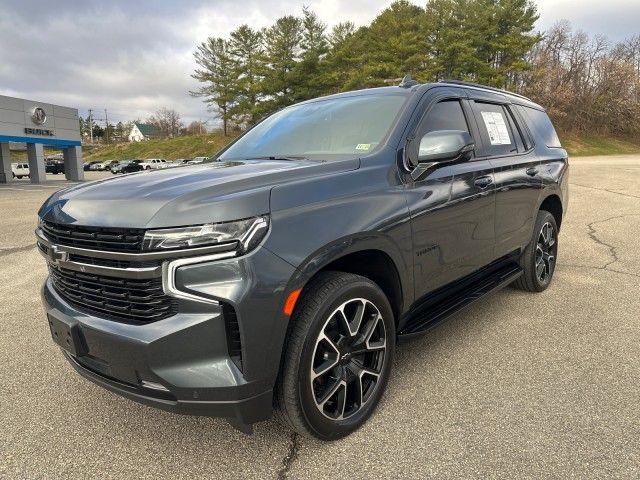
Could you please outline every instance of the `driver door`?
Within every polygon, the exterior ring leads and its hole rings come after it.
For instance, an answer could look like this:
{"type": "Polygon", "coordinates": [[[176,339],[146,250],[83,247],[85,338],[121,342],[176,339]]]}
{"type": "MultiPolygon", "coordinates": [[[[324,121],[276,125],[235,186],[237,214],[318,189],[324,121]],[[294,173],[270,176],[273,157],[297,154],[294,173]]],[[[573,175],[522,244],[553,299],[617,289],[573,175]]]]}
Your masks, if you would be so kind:
{"type": "MultiPolygon", "coordinates": [[[[413,242],[415,286],[416,300],[440,287],[471,273],[491,262],[493,258],[494,242],[495,204],[493,168],[489,160],[477,159],[473,156],[469,161],[433,167],[427,175],[417,181],[409,181],[407,187],[413,242]]],[[[460,130],[469,132],[478,146],[480,141],[475,121],[463,98],[443,98],[430,103],[418,125],[413,141],[407,148],[415,148],[426,133],[442,130],[460,130]]]]}

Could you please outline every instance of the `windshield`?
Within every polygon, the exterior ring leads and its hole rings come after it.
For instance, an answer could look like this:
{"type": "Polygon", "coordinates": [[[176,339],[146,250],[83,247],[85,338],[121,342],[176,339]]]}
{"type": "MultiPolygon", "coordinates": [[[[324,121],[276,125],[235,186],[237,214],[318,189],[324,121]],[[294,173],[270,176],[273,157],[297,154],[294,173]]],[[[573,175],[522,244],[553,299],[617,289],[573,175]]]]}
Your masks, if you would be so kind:
{"type": "Polygon", "coordinates": [[[248,132],[220,156],[218,160],[235,160],[268,157],[280,158],[288,157],[320,158],[328,160],[362,156],[372,152],[384,142],[407,97],[401,94],[376,94],[328,99],[292,106],[273,114],[248,132]]]}

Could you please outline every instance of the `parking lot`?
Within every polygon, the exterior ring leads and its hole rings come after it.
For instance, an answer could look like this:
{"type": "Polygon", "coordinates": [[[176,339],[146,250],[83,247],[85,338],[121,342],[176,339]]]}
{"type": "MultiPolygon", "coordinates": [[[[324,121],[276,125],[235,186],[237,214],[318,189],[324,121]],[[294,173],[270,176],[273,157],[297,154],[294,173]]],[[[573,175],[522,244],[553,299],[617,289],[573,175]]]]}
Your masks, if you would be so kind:
{"type": "MultiPolygon", "coordinates": [[[[537,296],[509,288],[480,301],[428,334],[399,346],[393,377],[378,411],[364,427],[343,441],[324,443],[294,435],[273,421],[258,424],[252,437],[241,434],[220,419],[177,416],[133,403],[100,388],[77,376],[50,339],[38,294],[47,269],[36,249],[33,233],[38,206],[64,182],[32,186],[27,180],[0,187],[0,319],[0,391],[2,395],[0,414],[0,477],[13,478],[157,478],[207,477],[212,478],[587,478],[638,478],[640,474],[640,229],[640,156],[612,156],[571,159],[569,214],[562,224],[558,265],[552,287],[537,296]]],[[[86,172],[87,180],[111,175],[103,172],[86,172]]]]}

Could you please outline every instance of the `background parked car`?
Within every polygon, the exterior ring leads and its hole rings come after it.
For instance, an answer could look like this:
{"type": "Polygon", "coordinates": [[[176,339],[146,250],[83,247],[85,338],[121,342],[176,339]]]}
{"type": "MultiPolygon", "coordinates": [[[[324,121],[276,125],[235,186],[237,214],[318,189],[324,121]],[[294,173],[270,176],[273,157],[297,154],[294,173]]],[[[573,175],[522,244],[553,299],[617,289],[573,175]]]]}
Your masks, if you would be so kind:
{"type": "Polygon", "coordinates": [[[202,163],[207,160],[208,160],[209,157],[203,156],[197,156],[199,157],[195,157],[187,161],[188,164],[197,164],[202,163]]]}
{"type": "Polygon", "coordinates": [[[113,174],[122,173],[122,168],[127,164],[136,160],[132,159],[126,159],[124,160],[114,161],[109,164],[109,169],[113,174]]]}
{"type": "Polygon", "coordinates": [[[12,164],[11,166],[14,179],[15,178],[21,179],[21,178],[30,176],[30,172],[28,163],[19,163],[15,164],[12,164]]]}
{"type": "Polygon", "coordinates": [[[98,163],[95,161],[91,162],[86,162],[83,167],[84,172],[85,171],[89,171],[91,170],[91,166],[95,163],[98,163]]]}
{"type": "Polygon", "coordinates": [[[170,165],[168,165],[166,160],[162,159],[154,158],[150,159],[146,159],[142,164],[145,170],[166,168],[170,165]]]}
{"type": "Polygon", "coordinates": [[[114,169],[118,169],[117,168],[121,161],[115,160],[109,162],[106,169],[115,174],[114,169]]]}
{"type": "Polygon", "coordinates": [[[144,161],[135,159],[136,160],[129,160],[121,161],[115,168],[116,171],[112,170],[112,173],[116,174],[117,173],[131,173],[146,170],[143,166],[144,161]]]}
{"type": "Polygon", "coordinates": [[[89,170],[92,171],[104,171],[106,168],[106,163],[102,161],[96,161],[98,162],[93,162],[90,166],[89,170]]]}
{"type": "Polygon", "coordinates": [[[57,174],[65,172],[64,167],[64,161],[59,159],[47,159],[45,162],[45,173],[57,174]]]}

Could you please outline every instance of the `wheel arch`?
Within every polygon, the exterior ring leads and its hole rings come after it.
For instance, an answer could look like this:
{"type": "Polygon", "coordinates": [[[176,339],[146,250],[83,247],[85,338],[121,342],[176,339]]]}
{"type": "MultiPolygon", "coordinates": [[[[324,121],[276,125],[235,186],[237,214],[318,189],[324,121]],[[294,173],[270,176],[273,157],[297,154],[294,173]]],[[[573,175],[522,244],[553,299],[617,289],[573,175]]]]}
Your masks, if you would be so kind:
{"type": "Polygon", "coordinates": [[[359,275],[367,278],[376,283],[385,294],[391,305],[396,325],[401,314],[403,305],[403,291],[399,273],[395,264],[389,255],[381,250],[370,249],[355,252],[345,255],[332,261],[316,272],[314,276],[324,271],[339,271],[359,275]]]}
{"type": "Polygon", "coordinates": [[[541,203],[538,210],[543,210],[547,211],[553,215],[557,226],[559,231],[563,218],[563,207],[562,202],[560,198],[557,194],[553,193],[545,197],[541,203]]]}
{"type": "Polygon", "coordinates": [[[321,272],[330,271],[340,271],[364,276],[378,285],[388,298],[394,314],[396,327],[406,305],[410,305],[412,300],[409,296],[413,291],[409,283],[412,273],[405,265],[403,258],[399,250],[391,247],[384,241],[375,241],[370,237],[366,239],[351,239],[328,246],[307,258],[297,270],[290,284],[296,288],[303,288],[317,275],[321,272]]]}

